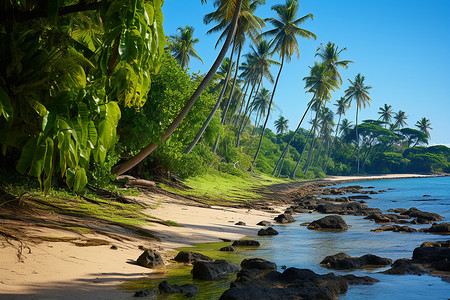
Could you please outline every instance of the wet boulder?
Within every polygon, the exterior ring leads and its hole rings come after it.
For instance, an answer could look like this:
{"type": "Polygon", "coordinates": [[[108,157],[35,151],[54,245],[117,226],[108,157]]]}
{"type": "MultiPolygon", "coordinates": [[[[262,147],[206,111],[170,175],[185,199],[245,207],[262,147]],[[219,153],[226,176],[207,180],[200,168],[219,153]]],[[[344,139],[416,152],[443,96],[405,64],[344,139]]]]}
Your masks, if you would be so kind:
{"type": "Polygon", "coordinates": [[[345,270],[346,269],[350,269],[359,268],[367,266],[384,266],[392,264],[392,260],[387,258],[383,258],[372,254],[367,254],[360,257],[352,257],[345,253],[339,253],[334,255],[328,256],[319,263],[322,264],[329,268],[345,270]]]}
{"type": "Polygon", "coordinates": [[[174,259],[175,261],[183,263],[193,264],[198,261],[210,261],[208,262],[214,261],[213,259],[209,257],[197,252],[185,251],[180,251],[174,259]]]}
{"type": "Polygon", "coordinates": [[[432,263],[450,261],[450,240],[447,241],[425,242],[419,247],[414,249],[413,254],[413,261],[423,263],[432,263]]]}
{"type": "Polygon", "coordinates": [[[430,233],[446,234],[450,234],[450,223],[435,223],[429,228],[427,228],[422,231],[430,233]]]}
{"type": "Polygon", "coordinates": [[[370,230],[373,232],[391,231],[396,232],[417,232],[419,231],[415,229],[407,226],[393,225],[385,225],[387,226],[382,226],[378,228],[370,230]]]}
{"type": "Polygon", "coordinates": [[[223,247],[219,249],[219,251],[230,252],[235,252],[236,250],[236,248],[232,246],[225,246],[227,247],[223,247]]]}
{"type": "Polygon", "coordinates": [[[273,224],[271,222],[267,221],[261,221],[255,225],[267,227],[268,226],[273,226],[273,224]]]}
{"type": "Polygon", "coordinates": [[[427,272],[412,261],[413,260],[407,259],[398,259],[391,265],[391,269],[381,272],[385,274],[398,275],[419,275],[426,274],[427,272]]]}
{"type": "Polygon", "coordinates": [[[344,219],[340,216],[335,215],[331,215],[314,221],[309,224],[307,228],[316,230],[319,229],[326,229],[339,230],[343,231],[348,229],[348,227],[344,219]]]}
{"type": "Polygon", "coordinates": [[[216,260],[212,262],[199,261],[194,263],[192,271],[193,277],[194,279],[209,280],[213,280],[223,275],[239,271],[239,266],[226,260],[216,260]]]}
{"type": "Polygon", "coordinates": [[[277,232],[279,231],[277,231],[271,227],[266,228],[268,229],[264,229],[264,228],[259,230],[257,234],[259,236],[271,236],[280,234],[277,232]]]}
{"type": "Polygon", "coordinates": [[[368,276],[365,276],[359,277],[352,274],[348,274],[342,276],[347,282],[347,283],[349,286],[354,285],[372,285],[378,282],[379,282],[379,280],[368,276]]]}
{"type": "Polygon", "coordinates": [[[260,245],[261,244],[257,241],[253,240],[237,240],[233,242],[232,246],[236,247],[237,246],[242,246],[259,247],[260,245]]]}
{"type": "Polygon", "coordinates": [[[283,213],[285,214],[281,214],[273,219],[276,220],[274,221],[281,223],[290,223],[295,222],[295,219],[291,216],[293,215],[289,214],[283,213]]]}
{"type": "Polygon", "coordinates": [[[260,258],[252,258],[250,259],[244,259],[241,263],[241,268],[244,269],[249,269],[268,270],[276,270],[278,266],[274,263],[260,258]]]}
{"type": "Polygon", "coordinates": [[[443,219],[444,218],[440,215],[436,213],[425,212],[413,207],[406,211],[401,213],[401,215],[406,215],[412,218],[419,218],[427,220],[436,222],[437,221],[442,221],[443,219]]]}
{"type": "Polygon", "coordinates": [[[155,268],[160,266],[164,266],[164,262],[161,256],[156,250],[152,249],[147,249],[139,256],[137,260],[137,264],[148,268],[155,268]]]}
{"type": "Polygon", "coordinates": [[[196,294],[200,288],[192,284],[185,284],[181,286],[177,285],[172,285],[170,284],[166,281],[162,281],[159,285],[158,287],[160,294],[173,294],[177,293],[196,294]]]}
{"type": "Polygon", "coordinates": [[[235,223],[235,225],[242,226],[246,226],[246,223],[242,221],[238,221],[240,222],[235,223]]]}

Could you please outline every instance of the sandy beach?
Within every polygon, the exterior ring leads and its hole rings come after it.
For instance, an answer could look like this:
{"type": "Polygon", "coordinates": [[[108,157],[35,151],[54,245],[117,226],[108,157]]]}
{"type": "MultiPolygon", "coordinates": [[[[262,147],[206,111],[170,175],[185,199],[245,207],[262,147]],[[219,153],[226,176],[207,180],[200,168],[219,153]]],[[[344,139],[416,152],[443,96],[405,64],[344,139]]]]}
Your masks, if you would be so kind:
{"type": "MultiPolygon", "coordinates": [[[[90,233],[86,234],[75,233],[43,227],[29,227],[26,232],[30,236],[43,236],[67,238],[99,239],[106,240],[108,244],[98,246],[80,247],[72,243],[61,241],[57,242],[49,241],[37,243],[27,241],[23,242],[2,239],[0,249],[0,299],[127,299],[133,295],[133,291],[121,291],[116,288],[123,281],[140,278],[152,272],[162,272],[138,266],[134,262],[142,252],[140,248],[153,248],[161,252],[166,260],[172,258],[177,247],[192,245],[197,243],[214,242],[224,239],[234,240],[247,236],[254,236],[261,227],[255,224],[262,220],[271,220],[285,208],[277,206],[273,212],[249,209],[222,207],[199,207],[192,203],[185,205],[182,201],[158,194],[137,197],[149,207],[145,213],[164,220],[173,221],[184,227],[168,226],[160,224],[152,224],[143,226],[160,238],[161,242],[145,240],[135,237],[119,239],[90,233]],[[234,225],[239,221],[245,222],[246,226],[234,225]],[[113,245],[118,248],[112,250],[113,245]]],[[[376,176],[334,176],[323,179],[327,181],[344,181],[420,177],[428,175],[407,174],[391,175],[376,176]]],[[[117,228],[117,235],[122,234],[117,228]]],[[[1,220],[0,222],[9,222],[9,220],[1,220]]]]}

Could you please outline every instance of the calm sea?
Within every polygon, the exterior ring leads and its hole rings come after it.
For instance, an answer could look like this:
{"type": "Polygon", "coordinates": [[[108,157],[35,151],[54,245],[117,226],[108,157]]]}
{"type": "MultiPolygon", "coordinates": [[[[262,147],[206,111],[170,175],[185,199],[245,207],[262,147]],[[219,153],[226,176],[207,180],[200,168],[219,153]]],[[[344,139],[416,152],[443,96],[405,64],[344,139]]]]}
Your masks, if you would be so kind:
{"type": "MultiPolygon", "coordinates": [[[[401,258],[411,258],[413,250],[425,241],[449,240],[450,236],[421,233],[373,232],[369,230],[382,226],[360,216],[343,216],[350,228],[344,232],[332,232],[308,230],[305,226],[299,226],[300,223],[312,221],[324,217],[324,214],[306,214],[294,215],[297,222],[289,224],[273,226],[280,234],[272,237],[254,237],[262,243],[260,248],[249,250],[240,249],[236,252],[221,252],[217,250],[228,243],[205,244],[183,250],[198,251],[217,259],[227,259],[239,264],[244,258],[260,257],[276,263],[280,272],[282,266],[310,269],[319,274],[326,274],[332,272],[336,274],[352,274],[377,278],[380,282],[370,286],[350,286],[346,294],[342,295],[339,299],[396,299],[450,299],[450,284],[437,277],[405,275],[387,275],[378,273],[389,268],[352,270],[348,272],[331,270],[321,266],[320,261],[328,255],[344,252],[352,256],[359,256],[370,253],[395,260],[401,258]]],[[[444,222],[450,222],[450,177],[437,177],[433,178],[419,178],[352,182],[338,186],[359,185],[371,188],[375,191],[384,190],[387,192],[371,195],[372,199],[366,200],[369,207],[379,208],[384,212],[392,208],[407,208],[415,207],[421,210],[440,214],[445,218],[444,222]]],[[[235,278],[235,274],[218,281],[194,281],[189,273],[191,267],[178,266],[174,265],[165,278],[172,284],[193,283],[201,287],[197,299],[217,299],[235,278]]],[[[161,278],[144,280],[142,288],[156,288],[161,278]]],[[[157,299],[184,299],[182,294],[160,295],[157,299]]],[[[428,227],[432,225],[408,225],[415,228],[428,227]]]]}
{"type": "MultiPolygon", "coordinates": [[[[263,238],[261,248],[250,254],[276,262],[278,266],[284,265],[288,267],[307,268],[321,274],[332,272],[336,274],[346,274],[350,273],[360,276],[371,276],[381,281],[371,286],[351,286],[346,294],[339,299],[450,299],[450,284],[443,281],[439,278],[430,276],[396,275],[387,275],[378,273],[389,268],[370,270],[354,270],[347,272],[331,270],[321,266],[320,261],[328,255],[344,252],[352,256],[359,256],[370,253],[395,260],[401,258],[411,258],[414,248],[419,247],[423,241],[449,240],[450,236],[421,233],[373,232],[369,230],[382,226],[360,216],[343,216],[350,228],[345,232],[325,232],[310,230],[298,225],[303,222],[308,222],[321,218],[323,214],[301,214],[295,216],[296,222],[286,225],[275,226],[276,230],[280,232],[279,236],[263,238]]],[[[352,182],[338,186],[359,185],[366,187],[374,187],[374,191],[385,190],[387,192],[371,195],[372,199],[365,200],[369,207],[380,208],[384,213],[391,208],[407,208],[415,207],[421,210],[437,213],[443,216],[445,222],[450,222],[450,177],[437,177],[433,178],[416,178],[352,182]]],[[[408,225],[415,228],[429,227],[431,225],[408,225]]]]}

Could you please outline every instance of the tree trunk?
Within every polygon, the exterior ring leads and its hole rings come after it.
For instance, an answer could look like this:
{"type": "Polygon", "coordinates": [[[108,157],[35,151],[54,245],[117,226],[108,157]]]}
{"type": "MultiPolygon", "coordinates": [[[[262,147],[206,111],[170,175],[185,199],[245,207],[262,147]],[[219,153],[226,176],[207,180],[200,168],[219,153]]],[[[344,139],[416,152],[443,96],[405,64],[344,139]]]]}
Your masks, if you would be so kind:
{"type": "Polygon", "coordinates": [[[334,147],[334,145],[337,139],[338,131],[340,123],[341,117],[342,116],[340,113],[338,123],[336,129],[335,136],[332,143],[331,144],[328,150],[328,152],[326,162],[323,170],[326,175],[326,173],[328,164],[331,152],[334,147]]]}
{"type": "Polygon", "coordinates": [[[315,133],[317,124],[318,117],[321,107],[321,105],[319,105],[318,109],[317,107],[316,115],[313,126],[314,127],[313,134],[313,138],[312,142],[308,155],[306,163],[304,167],[304,174],[306,175],[307,172],[310,164],[314,147],[315,143],[316,137],[315,133]]]}
{"type": "Polygon", "coordinates": [[[356,117],[356,123],[355,127],[357,143],[357,174],[359,174],[360,170],[360,148],[359,143],[358,126],[358,108],[357,106],[356,117]]]}
{"type": "Polygon", "coordinates": [[[168,127],[160,139],[158,144],[152,143],[143,148],[139,153],[127,161],[115,167],[112,173],[116,175],[121,175],[129,170],[139,163],[155,150],[156,148],[168,138],[179,125],[195,103],[197,99],[210,81],[219,67],[223,59],[224,58],[235,33],[240,12],[242,0],[237,0],[234,14],[231,22],[232,28],[229,33],[219,54],[213,65],[185,106],[179,114],[168,127]]]}
{"type": "Polygon", "coordinates": [[[280,67],[275,83],[274,87],[269,104],[267,115],[264,123],[260,139],[258,147],[252,162],[251,167],[250,165],[250,170],[252,170],[256,161],[258,155],[260,150],[264,134],[267,124],[270,114],[270,112],[274,96],[277,86],[280,75],[283,67],[284,61],[284,56],[282,56],[281,64],[280,67]]]}
{"type": "Polygon", "coordinates": [[[291,175],[291,179],[294,179],[295,177],[296,171],[300,162],[301,161],[303,156],[309,140],[311,136],[312,130],[313,132],[313,127],[312,127],[309,132],[304,146],[300,157],[291,175]]]}
{"type": "Polygon", "coordinates": [[[241,135],[247,123],[247,119],[245,118],[248,111],[249,109],[250,111],[250,113],[248,118],[250,119],[253,109],[251,109],[251,107],[256,96],[259,90],[261,82],[261,80],[259,80],[257,88],[253,97],[253,101],[251,102],[252,104],[250,104],[252,92],[248,100],[247,108],[241,121],[241,123],[240,127],[238,131],[238,135],[236,145],[237,148],[239,145],[241,135]]]}
{"type": "Polygon", "coordinates": [[[222,126],[224,125],[231,100],[232,99],[235,88],[236,82],[238,75],[239,65],[242,47],[242,45],[239,45],[238,56],[236,62],[236,67],[234,77],[230,94],[224,110],[222,116],[222,126]]]}
{"type": "Polygon", "coordinates": [[[234,51],[233,47],[230,57],[230,62],[224,82],[224,86],[222,88],[221,92],[215,105],[206,120],[194,139],[185,151],[184,154],[189,154],[193,149],[196,145],[202,136],[204,132],[208,126],[214,115],[219,107],[225,93],[228,85],[228,82],[232,68],[232,63],[234,51]]]}
{"type": "Polygon", "coordinates": [[[248,88],[250,84],[251,83],[247,82],[244,85],[244,89],[245,91],[242,97],[242,103],[239,108],[239,111],[233,123],[234,126],[237,126],[238,121],[242,112],[243,107],[244,107],[246,95],[248,90],[248,88]]]}
{"type": "Polygon", "coordinates": [[[283,151],[282,154],[278,160],[274,169],[272,173],[273,176],[281,160],[284,160],[284,158],[291,143],[294,138],[295,135],[299,129],[304,119],[312,104],[312,102],[316,95],[316,92],[315,92],[309,104],[300,121],[293,135],[290,139],[287,145],[283,151]]]}

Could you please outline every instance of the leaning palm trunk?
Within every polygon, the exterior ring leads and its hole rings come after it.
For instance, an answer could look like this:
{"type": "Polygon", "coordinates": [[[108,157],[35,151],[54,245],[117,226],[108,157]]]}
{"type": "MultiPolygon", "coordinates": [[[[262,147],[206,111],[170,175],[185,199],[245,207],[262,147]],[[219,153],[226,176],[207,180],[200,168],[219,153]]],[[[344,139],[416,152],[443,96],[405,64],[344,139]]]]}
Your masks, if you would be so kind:
{"type": "Polygon", "coordinates": [[[251,166],[250,165],[250,170],[252,170],[256,161],[257,157],[259,153],[264,135],[264,134],[267,124],[270,114],[272,104],[274,96],[277,86],[280,75],[283,67],[284,61],[284,56],[282,56],[282,58],[280,68],[276,79],[271,97],[269,104],[267,115],[264,123],[258,147],[253,159],[251,166]]]}
{"type": "Polygon", "coordinates": [[[358,126],[358,108],[357,106],[356,117],[356,127],[355,127],[357,143],[357,174],[359,174],[360,170],[360,148],[359,143],[358,126]]]}
{"type": "Polygon", "coordinates": [[[236,147],[238,147],[240,142],[240,138],[243,131],[247,124],[247,120],[246,116],[248,111],[249,113],[248,119],[250,119],[251,115],[253,111],[254,110],[250,108],[254,105],[253,104],[254,100],[259,90],[261,84],[261,80],[259,80],[256,90],[253,97],[253,101],[251,101],[251,93],[248,100],[247,107],[242,119],[241,122],[238,132],[236,147]]]}
{"type": "Polygon", "coordinates": [[[233,18],[231,22],[231,29],[217,58],[211,68],[194,93],[178,115],[172,122],[161,137],[158,143],[152,143],[143,148],[139,153],[127,161],[113,168],[112,173],[116,175],[120,175],[126,172],[138,164],[150,154],[174,132],[188,113],[202,92],[206,87],[212,78],[222,62],[231,43],[236,30],[239,15],[241,8],[242,0],[237,0],[233,18]]]}
{"type": "Polygon", "coordinates": [[[234,120],[233,125],[236,127],[244,106],[245,101],[247,92],[248,90],[249,84],[250,86],[249,82],[246,82],[244,85],[244,89],[245,91],[243,95],[242,96],[241,101],[242,101],[240,105],[239,106],[239,111],[234,120]]]}
{"type": "Polygon", "coordinates": [[[300,128],[301,125],[304,119],[312,104],[312,102],[316,95],[316,91],[313,96],[309,104],[300,121],[294,133],[288,142],[287,146],[284,149],[282,153],[282,154],[278,160],[274,169],[272,173],[273,176],[276,171],[281,160],[281,165],[284,161],[284,158],[291,143],[295,136],[295,135],[300,128]]]}
{"type": "Polygon", "coordinates": [[[334,147],[335,143],[337,139],[338,132],[340,124],[341,116],[342,116],[340,113],[338,123],[336,127],[335,137],[334,137],[333,141],[329,147],[327,157],[326,162],[323,169],[324,173],[328,172],[327,171],[327,167],[328,165],[331,152],[334,147]]]}
{"type": "Polygon", "coordinates": [[[304,173],[306,176],[307,171],[308,171],[312,156],[313,151],[314,149],[316,137],[315,131],[316,131],[317,122],[319,113],[321,106],[320,104],[319,107],[317,109],[315,118],[313,126],[314,128],[313,133],[313,137],[312,141],[305,166],[304,167],[304,173]]]}
{"type": "Polygon", "coordinates": [[[185,151],[184,154],[189,154],[193,149],[196,145],[202,136],[216,112],[222,100],[228,86],[228,83],[230,75],[232,68],[232,61],[234,52],[234,48],[233,47],[230,57],[230,62],[221,92],[215,105],[204,123],[194,139],[185,151]]]}
{"type": "MultiPolygon", "coordinates": [[[[239,64],[241,53],[242,46],[239,46],[238,54],[235,71],[234,77],[231,90],[224,110],[222,114],[221,124],[222,128],[225,123],[226,118],[229,107],[234,91],[236,83],[238,71],[239,69],[239,64]]],[[[213,148],[212,152],[215,153],[217,148],[220,137],[220,131],[219,131],[216,138],[213,148]]],[[[229,73],[231,70],[232,62],[230,58],[230,64],[229,73]]],[[[228,78],[228,73],[227,76],[228,78]]]]}
{"type": "Polygon", "coordinates": [[[298,166],[302,159],[305,152],[306,147],[313,131],[313,127],[312,127],[309,132],[304,146],[301,154],[299,160],[298,160],[294,169],[291,175],[291,179],[294,179],[296,174],[296,169],[297,171],[298,166]]]}

